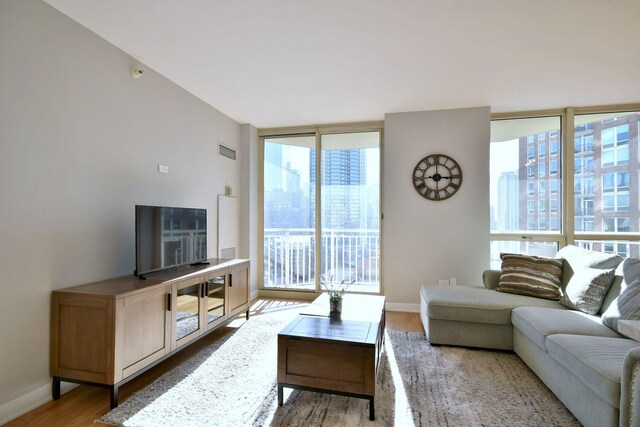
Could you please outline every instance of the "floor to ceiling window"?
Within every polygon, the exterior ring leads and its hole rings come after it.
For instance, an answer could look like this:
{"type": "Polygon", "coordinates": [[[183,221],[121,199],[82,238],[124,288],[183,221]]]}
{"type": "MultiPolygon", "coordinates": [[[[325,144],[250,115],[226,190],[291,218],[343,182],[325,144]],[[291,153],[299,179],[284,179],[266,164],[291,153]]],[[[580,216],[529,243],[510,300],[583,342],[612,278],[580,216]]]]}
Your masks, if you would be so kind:
{"type": "Polygon", "coordinates": [[[640,257],[640,147],[638,143],[638,130],[640,126],[640,113],[637,106],[614,108],[600,108],[568,109],[546,114],[542,117],[525,117],[522,113],[512,118],[505,114],[495,115],[491,128],[491,267],[500,267],[500,252],[515,252],[536,255],[553,256],[560,246],[572,244],[599,251],[635,257],[640,257]],[[565,128],[566,138],[561,134],[565,122],[570,125],[565,128]]]}
{"type": "Polygon", "coordinates": [[[636,258],[640,257],[640,244],[636,237],[640,231],[640,170],[638,136],[640,112],[585,114],[575,116],[574,145],[574,164],[584,164],[587,158],[589,167],[574,170],[574,182],[588,182],[589,186],[584,185],[579,189],[574,183],[574,220],[575,244],[587,248],[636,258]]]}
{"type": "Polygon", "coordinates": [[[267,290],[320,291],[322,282],[345,283],[349,292],[379,293],[381,284],[380,193],[380,145],[381,131],[377,130],[339,132],[319,131],[309,134],[263,136],[263,273],[262,288],[267,290]]]}
{"type": "Polygon", "coordinates": [[[323,279],[338,282],[353,283],[348,290],[379,293],[380,276],[380,168],[379,132],[363,132],[321,135],[322,154],[321,166],[321,264],[323,279]]]}
{"type": "Polygon", "coordinates": [[[561,119],[558,115],[545,117],[527,118],[493,121],[491,125],[490,165],[491,249],[491,266],[495,268],[500,266],[500,253],[506,252],[550,256],[554,255],[562,239],[561,230],[563,206],[562,201],[562,166],[561,119]]]}
{"type": "Polygon", "coordinates": [[[263,242],[264,286],[268,288],[284,288],[302,290],[315,290],[315,217],[313,209],[315,190],[315,167],[312,160],[315,156],[316,137],[304,135],[270,138],[264,140],[263,192],[264,208],[263,212],[264,236],[263,242]]]}

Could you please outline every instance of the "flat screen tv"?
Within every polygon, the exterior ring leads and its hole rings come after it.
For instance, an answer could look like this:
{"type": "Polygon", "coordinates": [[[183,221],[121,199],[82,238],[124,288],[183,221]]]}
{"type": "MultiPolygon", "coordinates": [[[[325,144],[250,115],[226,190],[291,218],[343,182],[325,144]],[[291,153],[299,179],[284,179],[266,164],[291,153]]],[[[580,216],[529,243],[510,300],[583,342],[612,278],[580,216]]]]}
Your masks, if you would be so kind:
{"type": "Polygon", "coordinates": [[[207,260],[207,209],[166,207],[136,205],[135,211],[136,263],[134,274],[140,278],[150,274],[187,265],[202,263],[207,260]]]}

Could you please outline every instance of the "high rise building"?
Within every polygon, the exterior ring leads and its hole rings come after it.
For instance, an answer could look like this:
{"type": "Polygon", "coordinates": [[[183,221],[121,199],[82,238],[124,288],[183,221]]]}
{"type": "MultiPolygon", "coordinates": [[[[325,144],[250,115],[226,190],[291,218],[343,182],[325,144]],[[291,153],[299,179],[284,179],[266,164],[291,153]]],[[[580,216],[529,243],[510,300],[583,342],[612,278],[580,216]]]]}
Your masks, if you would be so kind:
{"type": "MultiPolygon", "coordinates": [[[[640,215],[639,196],[640,192],[639,173],[640,169],[638,139],[638,130],[640,126],[640,114],[634,113],[608,117],[601,120],[589,121],[578,116],[576,120],[573,149],[574,155],[574,227],[577,232],[613,233],[640,232],[640,215]]],[[[550,231],[559,231],[561,220],[562,185],[560,179],[560,166],[561,162],[559,130],[553,130],[519,138],[520,165],[526,165],[519,170],[520,191],[519,224],[521,230],[550,231]]],[[[640,255],[637,245],[622,241],[586,242],[577,242],[584,247],[635,257],[640,255]]]]}
{"type": "Polygon", "coordinates": [[[490,230],[497,230],[496,210],[495,206],[491,205],[490,208],[490,230]]]}
{"type": "Polygon", "coordinates": [[[498,212],[497,225],[500,230],[518,230],[519,222],[519,177],[517,169],[517,171],[503,172],[498,179],[498,212]]]}
{"type": "Polygon", "coordinates": [[[267,144],[265,148],[265,167],[264,216],[264,228],[303,228],[308,226],[306,222],[308,215],[308,204],[301,187],[301,175],[299,171],[291,168],[290,162],[282,166],[282,144],[267,144]]]}
{"type": "MultiPolygon", "coordinates": [[[[366,215],[361,215],[362,211],[367,209],[366,203],[367,199],[365,190],[366,178],[366,153],[364,149],[347,149],[343,150],[322,150],[321,174],[322,210],[323,228],[367,228],[367,222],[366,215]]],[[[310,157],[310,182],[315,182],[316,176],[315,164],[316,160],[316,154],[314,150],[310,157]]],[[[311,189],[310,211],[310,220],[312,225],[314,220],[313,216],[315,212],[315,189],[311,189]]]]}
{"type": "Polygon", "coordinates": [[[519,164],[526,166],[519,169],[519,229],[534,231],[559,231],[561,223],[561,184],[559,178],[561,160],[560,137],[559,130],[548,131],[519,138],[519,164]]]}
{"type": "Polygon", "coordinates": [[[265,177],[269,178],[264,179],[265,191],[272,191],[278,189],[283,190],[282,173],[282,144],[273,143],[265,144],[265,177]]]}

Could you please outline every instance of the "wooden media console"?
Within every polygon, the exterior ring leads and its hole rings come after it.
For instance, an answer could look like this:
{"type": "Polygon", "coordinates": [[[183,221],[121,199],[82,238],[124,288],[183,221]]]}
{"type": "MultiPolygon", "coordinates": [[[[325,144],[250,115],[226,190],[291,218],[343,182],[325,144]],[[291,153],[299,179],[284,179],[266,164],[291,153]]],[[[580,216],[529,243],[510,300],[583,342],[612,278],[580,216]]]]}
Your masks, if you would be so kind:
{"type": "Polygon", "coordinates": [[[52,292],[51,355],[52,394],[54,399],[60,399],[60,381],[103,386],[111,389],[111,408],[118,406],[118,387],[176,352],[185,345],[226,324],[237,315],[244,312],[248,320],[250,303],[249,280],[249,260],[210,259],[207,265],[200,265],[158,274],[144,280],[129,276],[57,290],[52,292]]]}

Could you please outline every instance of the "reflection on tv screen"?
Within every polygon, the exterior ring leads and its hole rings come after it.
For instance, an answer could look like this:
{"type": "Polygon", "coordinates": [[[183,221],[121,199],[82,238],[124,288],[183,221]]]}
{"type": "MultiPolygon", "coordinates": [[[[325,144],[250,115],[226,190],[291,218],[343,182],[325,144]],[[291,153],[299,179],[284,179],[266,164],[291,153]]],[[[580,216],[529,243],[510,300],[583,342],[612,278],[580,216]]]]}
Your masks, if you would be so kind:
{"type": "Polygon", "coordinates": [[[142,206],[137,205],[136,210],[136,274],[141,275],[146,273],[199,262],[207,260],[207,236],[206,209],[142,206]]]}

